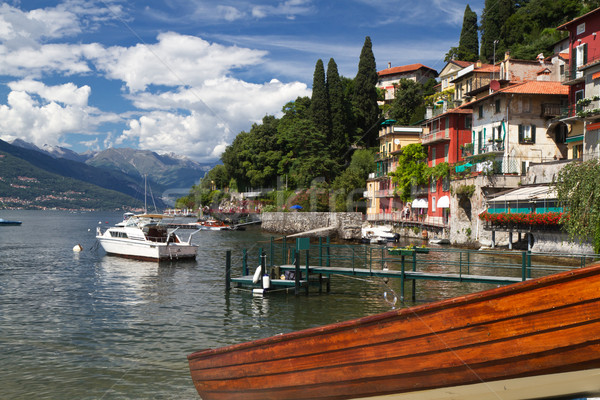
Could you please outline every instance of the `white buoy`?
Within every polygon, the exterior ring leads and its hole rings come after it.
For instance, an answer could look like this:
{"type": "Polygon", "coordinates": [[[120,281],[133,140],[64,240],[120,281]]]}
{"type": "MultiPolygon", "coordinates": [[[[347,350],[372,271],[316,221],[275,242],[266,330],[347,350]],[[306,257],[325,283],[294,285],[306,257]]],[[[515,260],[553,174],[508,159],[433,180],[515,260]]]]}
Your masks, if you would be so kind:
{"type": "Polygon", "coordinates": [[[256,270],[253,276],[253,283],[256,284],[260,281],[261,273],[260,275],[261,270],[261,266],[259,265],[256,270]]]}
{"type": "Polygon", "coordinates": [[[73,249],[74,252],[81,252],[83,250],[83,246],[82,248],[81,244],[78,244],[74,246],[73,249]]]}
{"type": "Polygon", "coordinates": [[[263,279],[263,288],[265,289],[269,289],[270,287],[270,276],[268,275],[264,275],[262,279],[263,279]]]}

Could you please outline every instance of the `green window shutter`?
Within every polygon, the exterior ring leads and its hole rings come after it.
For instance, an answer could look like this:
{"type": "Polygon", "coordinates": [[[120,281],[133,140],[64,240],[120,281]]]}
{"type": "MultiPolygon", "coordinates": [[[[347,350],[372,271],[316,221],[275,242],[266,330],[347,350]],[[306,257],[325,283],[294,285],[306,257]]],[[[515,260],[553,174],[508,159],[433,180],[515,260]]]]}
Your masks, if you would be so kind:
{"type": "Polygon", "coordinates": [[[531,139],[534,144],[536,141],[536,125],[531,125],[531,139]]]}
{"type": "Polygon", "coordinates": [[[523,128],[523,127],[524,126],[520,125],[518,127],[518,137],[519,143],[522,143],[523,141],[523,133],[524,135],[523,128]]]}

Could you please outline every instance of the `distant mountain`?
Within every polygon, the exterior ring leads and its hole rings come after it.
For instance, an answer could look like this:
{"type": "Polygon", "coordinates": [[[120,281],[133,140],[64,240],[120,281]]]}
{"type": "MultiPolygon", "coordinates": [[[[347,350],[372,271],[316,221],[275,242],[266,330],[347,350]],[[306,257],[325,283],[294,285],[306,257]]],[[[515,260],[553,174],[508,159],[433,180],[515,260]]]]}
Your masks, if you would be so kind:
{"type": "Polygon", "coordinates": [[[151,151],[126,148],[112,148],[97,152],[88,151],[80,154],[64,147],[45,145],[41,148],[20,139],[16,139],[11,144],[25,149],[34,150],[56,159],[65,159],[85,163],[91,166],[112,171],[118,171],[131,177],[139,182],[143,182],[143,177],[147,176],[148,180],[158,184],[158,189],[173,189],[188,190],[202,178],[214,165],[198,163],[186,157],[170,153],[161,155],[151,151]]]}
{"type": "MultiPolygon", "coordinates": [[[[92,184],[46,171],[21,158],[5,152],[6,147],[2,146],[0,153],[0,208],[49,209],[85,210],[96,209],[113,210],[118,209],[129,210],[142,209],[143,201],[113,190],[108,190],[92,184]]],[[[34,150],[20,149],[22,150],[36,152],[34,150]]],[[[1,141],[0,145],[7,144],[1,141]]]]}
{"type": "Polygon", "coordinates": [[[98,152],[86,161],[87,165],[92,165],[96,167],[115,170],[125,173],[132,176],[142,176],[146,175],[151,180],[162,185],[167,188],[186,189],[190,189],[193,185],[198,183],[205,173],[209,171],[212,166],[198,163],[186,157],[178,156],[172,153],[160,155],[154,152],[146,150],[139,150],[128,148],[112,148],[98,152]]]}
{"type": "MultiPolygon", "coordinates": [[[[144,182],[137,177],[133,177],[116,170],[110,170],[98,168],[87,164],[63,158],[55,158],[47,154],[43,151],[12,145],[4,141],[0,140],[0,152],[4,152],[26,161],[34,166],[47,172],[78,180],[102,187],[103,188],[120,192],[140,201],[144,201],[144,182]]],[[[160,193],[164,191],[165,187],[161,185],[149,182],[151,192],[160,193]]],[[[156,199],[157,207],[161,208],[165,206],[160,199],[156,199]]]]}

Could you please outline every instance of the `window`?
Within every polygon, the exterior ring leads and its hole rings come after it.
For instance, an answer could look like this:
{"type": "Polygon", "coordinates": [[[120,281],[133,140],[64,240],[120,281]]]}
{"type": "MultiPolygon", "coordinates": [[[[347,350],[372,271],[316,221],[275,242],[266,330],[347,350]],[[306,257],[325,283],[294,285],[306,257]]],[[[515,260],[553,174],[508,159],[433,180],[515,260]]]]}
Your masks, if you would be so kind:
{"type": "Polygon", "coordinates": [[[482,152],[483,144],[483,132],[480,130],[478,133],[478,144],[477,149],[478,147],[478,153],[480,153],[482,152]]]}
{"type": "Polygon", "coordinates": [[[479,119],[483,118],[484,113],[483,109],[484,109],[483,105],[480,105],[478,109],[478,117],[479,119]]]}
{"type": "Polygon", "coordinates": [[[442,190],[446,192],[448,192],[450,189],[450,180],[447,176],[442,179],[442,190]]]}
{"type": "Polygon", "coordinates": [[[566,65],[562,64],[560,66],[560,76],[563,77],[564,77],[565,73],[565,66],[566,65]]]}
{"type": "Polygon", "coordinates": [[[472,89],[472,79],[468,79],[467,82],[467,87],[466,91],[467,93],[471,91],[472,89]]]}
{"type": "Polygon", "coordinates": [[[518,129],[520,130],[518,131],[519,137],[519,143],[522,144],[531,144],[535,143],[536,130],[536,126],[534,125],[519,125],[518,129]]]}
{"type": "Polygon", "coordinates": [[[434,195],[432,198],[432,203],[431,207],[433,213],[434,212],[436,211],[436,198],[434,195]]]}
{"type": "Polygon", "coordinates": [[[586,64],[587,62],[587,44],[582,44],[578,46],[577,46],[575,50],[575,69],[574,74],[576,78],[579,78],[583,76],[583,71],[577,71],[578,68],[586,64]]]}
{"type": "Polygon", "coordinates": [[[495,101],[495,113],[500,113],[501,111],[501,101],[502,100],[498,99],[496,100],[495,101]]]}
{"type": "Polygon", "coordinates": [[[433,168],[436,164],[436,149],[435,147],[431,149],[431,154],[432,158],[431,159],[432,166],[433,168]]]}
{"type": "Polygon", "coordinates": [[[585,33],[585,22],[581,23],[582,24],[577,25],[577,29],[576,34],[579,35],[585,33]]]}
{"type": "Polygon", "coordinates": [[[465,129],[469,129],[469,131],[472,127],[472,118],[469,114],[468,116],[465,116],[465,129]]]}
{"type": "Polygon", "coordinates": [[[584,90],[580,90],[575,92],[575,104],[576,110],[577,112],[582,111],[583,106],[577,104],[580,99],[581,101],[584,97],[584,90]]]}
{"type": "Polygon", "coordinates": [[[444,161],[447,162],[448,162],[449,158],[449,144],[445,144],[444,149],[444,161]]]}
{"type": "Polygon", "coordinates": [[[437,191],[437,180],[433,178],[431,178],[430,183],[430,192],[433,193],[437,191]]]}

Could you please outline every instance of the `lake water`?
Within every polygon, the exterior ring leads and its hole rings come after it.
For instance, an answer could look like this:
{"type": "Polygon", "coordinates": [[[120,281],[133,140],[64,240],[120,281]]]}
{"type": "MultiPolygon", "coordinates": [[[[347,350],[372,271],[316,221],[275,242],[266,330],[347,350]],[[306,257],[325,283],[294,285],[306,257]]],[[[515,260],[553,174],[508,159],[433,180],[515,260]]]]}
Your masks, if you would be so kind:
{"type": "MultiPolygon", "coordinates": [[[[95,246],[95,227],[111,225],[121,220],[122,213],[73,213],[54,211],[0,211],[0,218],[23,221],[23,225],[0,227],[0,385],[4,399],[199,399],[188,371],[187,355],[200,349],[222,346],[391,310],[390,295],[384,298],[384,292],[399,291],[396,281],[388,286],[379,279],[354,279],[347,277],[332,277],[331,293],[295,296],[278,294],[263,298],[241,290],[225,291],[225,251],[234,250],[234,264],[237,269],[242,248],[248,248],[251,254],[258,254],[258,247],[267,247],[270,236],[256,227],[243,231],[200,232],[194,239],[200,246],[196,261],[159,263],[136,261],[109,256],[95,246]],[[79,243],[85,249],[78,254],[71,249],[79,243]]],[[[485,285],[461,285],[439,282],[426,282],[419,289],[420,301],[436,300],[486,288],[485,285]]]]}

